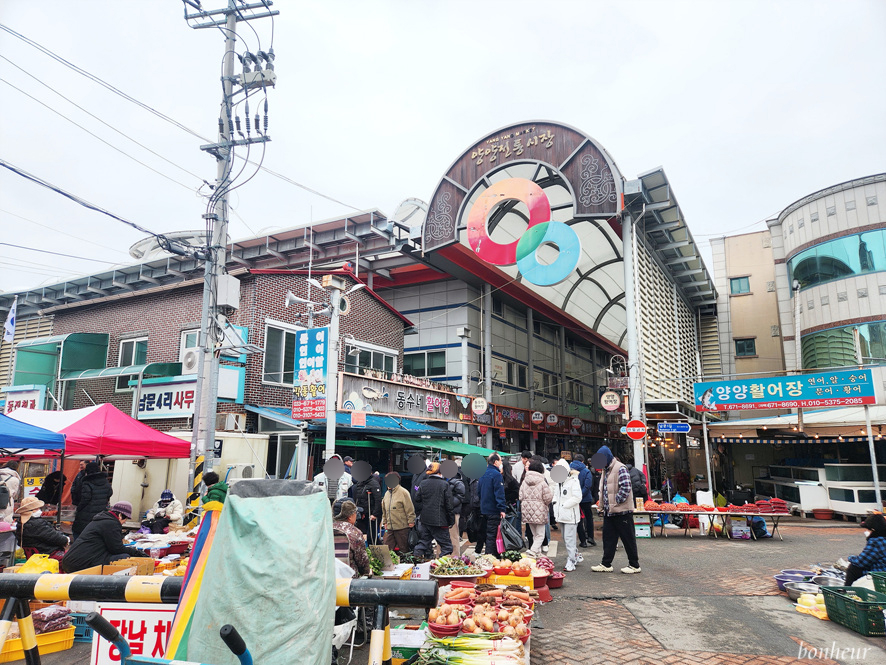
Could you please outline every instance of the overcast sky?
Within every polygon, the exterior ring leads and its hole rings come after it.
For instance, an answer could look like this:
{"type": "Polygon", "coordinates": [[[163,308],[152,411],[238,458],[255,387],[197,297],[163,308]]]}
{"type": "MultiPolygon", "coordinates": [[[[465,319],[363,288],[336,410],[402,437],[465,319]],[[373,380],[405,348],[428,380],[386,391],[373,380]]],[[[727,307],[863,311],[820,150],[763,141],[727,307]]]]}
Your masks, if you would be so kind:
{"type": "MultiPolygon", "coordinates": [[[[335,203],[262,172],[232,195],[231,237],[240,238],[342,214],[354,209],[377,208],[390,215],[405,197],[429,199],[442,173],[465,149],[490,131],[521,120],[546,119],[572,124],[604,145],[628,179],[659,165],[665,168],[691,229],[706,256],[708,237],[763,228],[761,221],[809,193],[840,182],[886,170],[886,4],[880,0],[751,2],[547,2],[277,1],[273,35],[278,86],[268,94],[270,123],[265,165],[342,203],[335,203]]],[[[0,158],[112,212],[158,232],[201,228],[204,206],[195,189],[215,176],[215,160],[198,150],[202,141],[92,82],[8,33],[0,31],[0,158]],[[107,127],[71,102],[114,127],[107,127]],[[109,146],[69,121],[101,137],[109,146]]],[[[218,30],[191,30],[183,19],[182,3],[175,0],[1,0],[0,22],[205,137],[216,136],[223,37],[218,30]]],[[[64,258],[0,245],[0,291],[18,291],[131,262],[126,250],[143,235],[0,168],[0,241],[107,262],[64,258]]],[[[262,19],[240,29],[251,52],[271,45],[271,20],[262,19]]],[[[225,0],[202,0],[206,9],[220,8],[225,0]]]]}

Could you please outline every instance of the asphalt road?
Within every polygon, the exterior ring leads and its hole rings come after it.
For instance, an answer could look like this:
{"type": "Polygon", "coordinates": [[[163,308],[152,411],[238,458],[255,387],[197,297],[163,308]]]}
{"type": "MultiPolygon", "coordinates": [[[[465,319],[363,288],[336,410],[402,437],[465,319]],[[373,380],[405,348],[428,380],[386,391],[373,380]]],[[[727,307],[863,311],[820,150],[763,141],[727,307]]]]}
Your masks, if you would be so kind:
{"type": "MultiPolygon", "coordinates": [[[[885,638],[865,638],[840,625],[796,612],[787,597],[779,593],[771,577],[781,570],[828,562],[859,552],[864,544],[860,527],[846,523],[797,520],[783,524],[784,540],[732,541],[697,537],[690,539],[679,534],[639,542],[642,574],[625,576],[616,571],[627,563],[622,550],[615,556],[616,573],[591,573],[590,566],[600,561],[601,547],[582,549],[585,560],[566,579],[563,589],[553,591],[554,600],[538,610],[531,643],[532,664],[545,665],[549,663],[619,663],[644,664],[677,663],[734,664],[840,663],[844,665],[886,665],[885,638]],[[821,659],[822,648],[831,654],[836,646],[837,659],[821,659]],[[816,649],[814,661],[809,659],[810,649],[816,649]]],[[[89,645],[83,644],[63,653],[43,657],[46,665],[86,665],[89,661],[89,645]]],[[[366,663],[367,649],[354,651],[354,665],[366,663]]],[[[561,547],[555,562],[561,567],[565,560],[561,547]]]]}

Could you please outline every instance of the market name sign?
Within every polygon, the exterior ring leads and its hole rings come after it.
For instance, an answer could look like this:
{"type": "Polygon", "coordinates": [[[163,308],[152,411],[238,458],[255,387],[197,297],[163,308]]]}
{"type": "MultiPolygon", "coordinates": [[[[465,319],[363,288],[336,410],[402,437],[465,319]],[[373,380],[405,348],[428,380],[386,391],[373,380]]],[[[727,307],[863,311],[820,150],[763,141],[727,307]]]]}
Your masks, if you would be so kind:
{"type": "Polygon", "coordinates": [[[703,382],[694,384],[695,411],[731,411],[757,409],[821,408],[875,404],[876,398],[871,370],[838,371],[761,379],[751,379],[740,381],[703,382]]]}

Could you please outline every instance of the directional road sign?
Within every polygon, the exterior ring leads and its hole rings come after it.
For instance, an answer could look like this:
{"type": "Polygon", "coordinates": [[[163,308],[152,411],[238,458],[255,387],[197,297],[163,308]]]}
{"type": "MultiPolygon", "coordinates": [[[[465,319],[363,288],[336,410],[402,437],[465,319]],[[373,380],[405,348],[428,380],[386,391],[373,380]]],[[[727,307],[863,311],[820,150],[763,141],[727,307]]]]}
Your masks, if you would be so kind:
{"type": "Polygon", "coordinates": [[[690,432],[691,428],[690,424],[685,422],[660,422],[656,424],[658,433],[686,433],[690,432]]]}

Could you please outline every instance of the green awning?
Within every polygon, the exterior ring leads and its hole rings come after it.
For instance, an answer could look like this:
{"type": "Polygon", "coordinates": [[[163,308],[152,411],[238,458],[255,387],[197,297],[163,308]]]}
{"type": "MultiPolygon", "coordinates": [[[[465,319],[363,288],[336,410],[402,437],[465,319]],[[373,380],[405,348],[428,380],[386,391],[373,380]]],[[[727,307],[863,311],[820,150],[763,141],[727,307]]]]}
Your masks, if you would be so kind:
{"type": "Polygon", "coordinates": [[[44,385],[53,391],[57,374],[105,367],[108,355],[109,335],[105,333],[70,333],[61,335],[25,340],[16,344],[16,348],[13,385],[44,385]]]}
{"type": "MultiPolygon", "coordinates": [[[[450,454],[465,455],[472,453],[477,453],[485,457],[496,451],[458,441],[446,439],[440,440],[416,437],[391,437],[377,436],[372,438],[378,439],[410,448],[420,448],[428,450],[445,452],[450,454]]],[[[503,453],[499,452],[500,455],[510,455],[510,453],[503,453]]]]}
{"type": "MultiPolygon", "coordinates": [[[[392,448],[392,444],[388,442],[368,440],[339,440],[337,439],[335,443],[336,449],[343,447],[368,448],[389,450],[392,448]]],[[[325,438],[315,438],[312,442],[316,445],[325,445],[326,439],[325,438]]]]}
{"type": "Polygon", "coordinates": [[[144,378],[155,377],[169,377],[181,375],[182,363],[151,363],[139,365],[82,370],[76,371],[61,371],[61,380],[84,380],[142,374],[144,378]]]}

